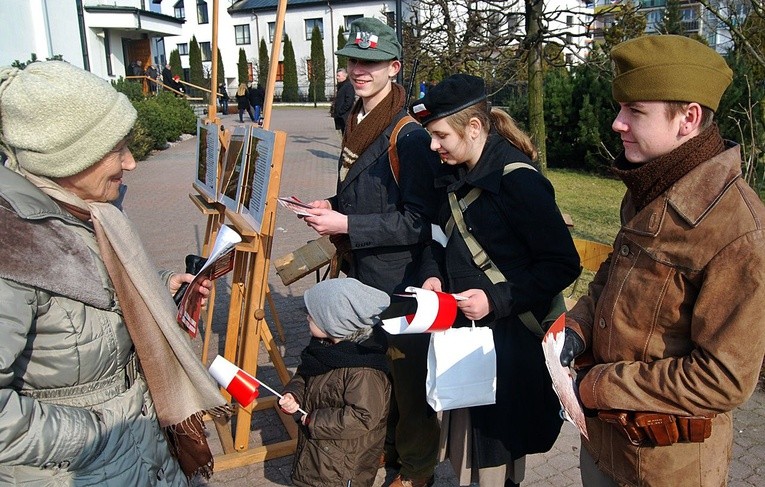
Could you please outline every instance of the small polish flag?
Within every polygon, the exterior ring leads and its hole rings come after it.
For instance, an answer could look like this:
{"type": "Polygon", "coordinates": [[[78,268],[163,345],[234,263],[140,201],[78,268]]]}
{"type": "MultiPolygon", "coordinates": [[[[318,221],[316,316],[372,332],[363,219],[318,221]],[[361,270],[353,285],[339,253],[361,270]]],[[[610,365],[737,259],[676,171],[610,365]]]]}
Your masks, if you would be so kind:
{"type": "Polygon", "coordinates": [[[236,401],[244,407],[249,406],[259,395],[258,387],[260,383],[257,379],[227,360],[223,356],[218,355],[208,369],[213,378],[217,381],[219,385],[227,390],[236,401]]]}
{"type": "Polygon", "coordinates": [[[412,287],[407,287],[403,296],[416,298],[414,300],[394,303],[380,315],[382,322],[382,328],[389,333],[395,335],[443,331],[452,327],[457,315],[457,300],[467,299],[462,296],[412,287]]]}

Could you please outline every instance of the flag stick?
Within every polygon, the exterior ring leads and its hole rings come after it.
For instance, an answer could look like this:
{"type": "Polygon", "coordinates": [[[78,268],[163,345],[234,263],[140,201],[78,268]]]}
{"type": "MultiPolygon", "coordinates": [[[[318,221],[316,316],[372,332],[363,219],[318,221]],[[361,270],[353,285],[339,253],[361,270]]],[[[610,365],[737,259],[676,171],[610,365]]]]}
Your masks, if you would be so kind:
{"type": "MultiPolygon", "coordinates": [[[[254,378],[257,382],[269,391],[275,395],[280,398],[283,398],[283,395],[279,394],[279,393],[267,385],[263,382],[256,378],[254,378]]],[[[308,413],[302,409],[298,407],[298,412],[300,412],[305,415],[308,415],[308,413]]]]}

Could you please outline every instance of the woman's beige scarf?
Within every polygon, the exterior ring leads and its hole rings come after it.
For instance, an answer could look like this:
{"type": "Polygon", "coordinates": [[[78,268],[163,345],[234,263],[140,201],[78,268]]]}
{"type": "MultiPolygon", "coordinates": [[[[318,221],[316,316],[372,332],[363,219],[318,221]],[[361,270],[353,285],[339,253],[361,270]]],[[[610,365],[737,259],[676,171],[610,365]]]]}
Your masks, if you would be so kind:
{"type": "Polygon", "coordinates": [[[110,203],[87,203],[47,178],[40,177],[19,169],[27,179],[74,214],[90,215],[103,262],[114,285],[126,326],[133,342],[149,389],[153,399],[160,425],[167,434],[171,449],[188,479],[199,473],[207,478],[212,474],[213,460],[205,437],[202,417],[206,412],[217,416],[230,414],[230,410],[216,385],[191,348],[188,338],[176,322],[177,311],[169,292],[160,279],[132,224],[122,212],[110,203]]]}

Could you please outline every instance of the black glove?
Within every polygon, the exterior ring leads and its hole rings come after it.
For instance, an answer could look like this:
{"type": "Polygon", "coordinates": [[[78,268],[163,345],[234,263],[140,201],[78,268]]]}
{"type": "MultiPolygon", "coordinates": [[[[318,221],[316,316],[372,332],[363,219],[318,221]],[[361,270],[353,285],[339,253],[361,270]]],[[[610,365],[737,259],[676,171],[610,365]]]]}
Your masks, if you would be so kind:
{"type": "Polygon", "coordinates": [[[576,357],[580,355],[585,349],[584,341],[573,329],[566,327],[565,330],[565,335],[563,347],[560,356],[560,362],[563,367],[568,367],[576,357]]]}
{"type": "MultiPolygon", "coordinates": [[[[199,272],[207,261],[206,258],[193,254],[190,254],[185,257],[186,272],[195,275],[199,272]]],[[[188,288],[189,283],[183,283],[173,297],[176,306],[179,306],[187,288],[188,288]]]]}

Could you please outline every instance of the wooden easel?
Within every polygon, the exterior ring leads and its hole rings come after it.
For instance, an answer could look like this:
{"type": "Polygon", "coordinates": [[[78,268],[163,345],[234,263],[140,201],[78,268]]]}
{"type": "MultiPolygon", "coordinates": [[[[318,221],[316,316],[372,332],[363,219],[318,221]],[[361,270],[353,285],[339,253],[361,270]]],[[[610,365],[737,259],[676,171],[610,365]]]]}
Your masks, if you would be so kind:
{"type": "MultiPolygon", "coordinates": [[[[223,357],[257,378],[258,360],[261,342],[265,348],[282,384],[286,384],[290,377],[266,322],[264,306],[267,300],[283,340],[283,334],[268,287],[268,276],[283,158],[287,133],[276,131],[270,175],[262,224],[259,230],[254,228],[239,214],[201,194],[190,195],[193,202],[207,217],[203,252],[208,255],[220,227],[227,217],[232,227],[242,236],[242,241],[235,249],[228,319],[223,357]]],[[[292,454],[296,450],[297,426],[292,417],[281,412],[276,397],[270,396],[256,401],[247,407],[237,407],[231,420],[213,419],[224,453],[215,457],[215,469],[223,470],[292,454]],[[274,407],[291,439],[274,444],[250,448],[249,437],[253,412],[274,407]],[[232,423],[235,416],[236,428],[232,432],[232,423]]],[[[275,37],[272,51],[264,111],[264,128],[268,130],[286,6],[286,0],[279,0],[275,37]]],[[[212,70],[210,79],[217,80],[217,24],[218,0],[213,0],[212,70]]],[[[206,328],[202,360],[206,365],[214,303],[214,288],[205,315],[206,328]]],[[[216,115],[217,82],[213,82],[211,99],[208,108],[208,121],[221,124],[216,115]]],[[[228,149],[228,133],[221,131],[221,146],[228,149]]],[[[222,388],[221,393],[230,401],[232,397],[222,388]]]]}

